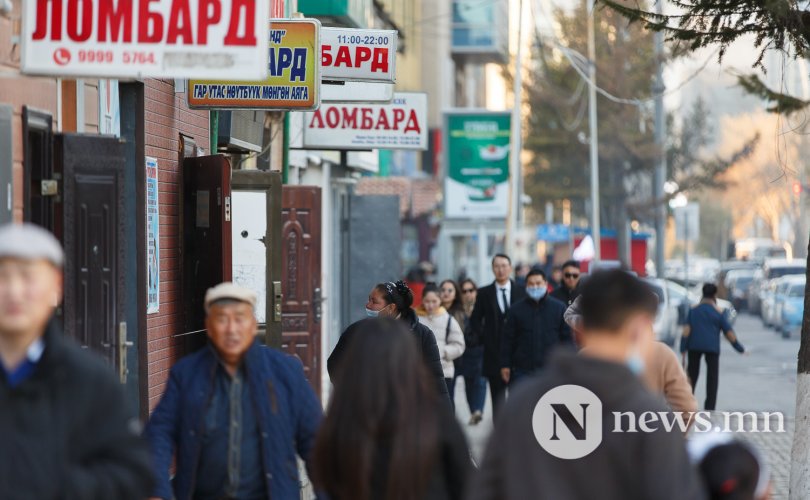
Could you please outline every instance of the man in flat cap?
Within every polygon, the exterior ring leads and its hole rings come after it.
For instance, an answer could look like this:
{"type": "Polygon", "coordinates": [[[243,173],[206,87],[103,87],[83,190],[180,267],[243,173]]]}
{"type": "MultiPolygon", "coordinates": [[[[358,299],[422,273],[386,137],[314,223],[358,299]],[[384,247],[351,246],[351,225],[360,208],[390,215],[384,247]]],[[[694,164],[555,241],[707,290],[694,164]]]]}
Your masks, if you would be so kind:
{"type": "Polygon", "coordinates": [[[42,228],[29,224],[0,226],[0,498],[5,500],[24,499],[89,498],[141,499],[149,493],[153,483],[147,444],[140,437],[140,425],[128,405],[121,387],[113,372],[103,361],[62,336],[52,318],[56,305],[61,301],[63,252],[55,238],[42,228]]]}
{"type": "Polygon", "coordinates": [[[205,299],[208,346],[180,360],[171,370],[166,390],[150,419],[145,434],[150,443],[158,483],[153,492],[153,499],[298,499],[300,494],[296,455],[304,460],[309,470],[311,452],[322,415],[320,403],[305,377],[300,360],[260,344],[257,339],[257,323],[254,312],[257,296],[251,291],[231,283],[223,283],[208,290],[205,299]],[[170,485],[169,472],[173,455],[176,460],[176,476],[170,485]]]}

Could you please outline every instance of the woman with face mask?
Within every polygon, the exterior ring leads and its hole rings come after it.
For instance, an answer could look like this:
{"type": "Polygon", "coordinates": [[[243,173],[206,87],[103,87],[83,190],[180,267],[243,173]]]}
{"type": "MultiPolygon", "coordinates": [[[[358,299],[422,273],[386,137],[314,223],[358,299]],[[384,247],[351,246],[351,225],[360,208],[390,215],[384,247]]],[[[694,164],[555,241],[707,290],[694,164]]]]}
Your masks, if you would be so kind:
{"type": "Polygon", "coordinates": [[[465,347],[464,337],[460,326],[456,319],[443,306],[440,297],[440,288],[434,283],[428,283],[423,290],[421,307],[417,311],[419,322],[430,329],[435,336],[441,360],[445,380],[449,394],[453,394],[452,385],[455,381],[455,369],[453,361],[463,354],[465,347]]]}
{"type": "MultiPolygon", "coordinates": [[[[365,311],[368,318],[388,317],[400,320],[405,324],[414,336],[418,344],[422,357],[426,363],[441,397],[448,405],[452,407],[444,377],[440,354],[433,332],[427,327],[420,323],[412,306],[414,299],[413,293],[403,281],[381,283],[375,286],[369,294],[368,301],[365,306],[365,311]]],[[[340,384],[341,372],[340,368],[345,352],[355,333],[362,325],[365,319],[351,324],[341,335],[339,340],[327,361],[327,367],[332,383],[336,385],[340,384]]]]}

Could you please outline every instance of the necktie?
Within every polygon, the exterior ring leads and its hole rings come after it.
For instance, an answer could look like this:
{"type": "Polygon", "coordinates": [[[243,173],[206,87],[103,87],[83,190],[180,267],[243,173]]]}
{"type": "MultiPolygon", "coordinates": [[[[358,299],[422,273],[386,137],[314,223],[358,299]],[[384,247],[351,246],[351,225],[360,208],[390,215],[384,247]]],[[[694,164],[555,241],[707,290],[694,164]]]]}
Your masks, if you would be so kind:
{"type": "Polygon", "coordinates": [[[508,313],[509,309],[509,303],[507,297],[506,290],[505,288],[501,288],[503,303],[503,312],[504,314],[508,313]]]}

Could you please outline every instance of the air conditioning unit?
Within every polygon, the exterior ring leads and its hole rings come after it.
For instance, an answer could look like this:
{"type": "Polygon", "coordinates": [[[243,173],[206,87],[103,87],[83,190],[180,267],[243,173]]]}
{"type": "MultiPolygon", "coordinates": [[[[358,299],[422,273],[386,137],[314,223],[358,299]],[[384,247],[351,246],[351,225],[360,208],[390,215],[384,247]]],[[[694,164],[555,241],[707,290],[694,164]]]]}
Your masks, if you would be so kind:
{"type": "Polygon", "coordinates": [[[234,110],[230,111],[220,111],[218,121],[218,152],[238,153],[259,152],[263,149],[264,121],[265,112],[252,110],[234,110]]]}

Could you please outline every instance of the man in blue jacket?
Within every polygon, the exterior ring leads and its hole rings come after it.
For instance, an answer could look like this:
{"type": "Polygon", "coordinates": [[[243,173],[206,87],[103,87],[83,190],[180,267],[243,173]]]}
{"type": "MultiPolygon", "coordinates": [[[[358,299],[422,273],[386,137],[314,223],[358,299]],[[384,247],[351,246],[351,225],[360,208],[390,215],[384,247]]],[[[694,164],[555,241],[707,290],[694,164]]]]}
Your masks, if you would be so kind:
{"type": "Polygon", "coordinates": [[[688,363],[687,372],[692,386],[693,394],[697,384],[700,371],[701,358],[705,356],[707,368],[707,382],[706,399],[704,405],[704,410],[715,410],[719,377],[720,335],[721,330],[735,350],[742,354],[746,351],[737,338],[731,326],[716,303],[717,288],[715,284],[707,283],[702,288],[702,301],[690,310],[681,340],[681,349],[682,356],[686,357],[688,352],[688,363]]]}
{"type": "Polygon", "coordinates": [[[230,283],[224,283],[208,290],[205,300],[207,332],[210,342],[207,347],[179,361],[171,370],[166,391],[150,419],[145,434],[151,446],[157,482],[152,498],[186,500],[195,499],[299,499],[300,491],[296,454],[305,461],[309,470],[311,450],[322,415],[320,403],[305,377],[300,361],[275,350],[260,345],[256,339],[257,323],[254,312],[257,296],[251,291],[230,283]],[[176,461],[176,474],[172,485],[168,478],[173,455],[176,461]]]}
{"type": "Polygon", "coordinates": [[[547,294],[548,284],[544,271],[534,268],[526,277],[526,289],[527,297],[515,303],[507,316],[501,348],[501,375],[505,383],[513,385],[520,379],[542,369],[550,353],[559,345],[568,346],[573,350],[573,342],[570,329],[564,320],[564,316],[567,306],[562,302],[547,294]]]}

